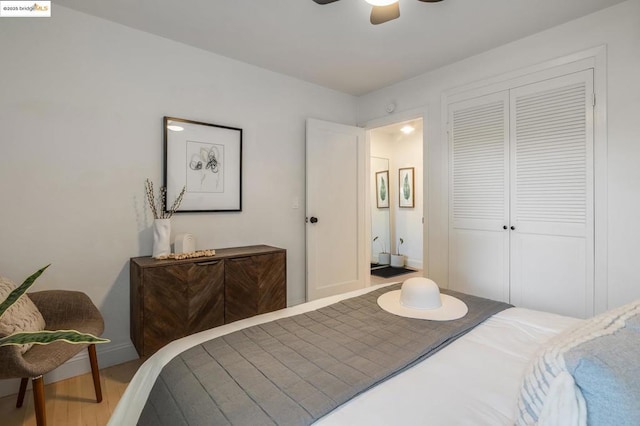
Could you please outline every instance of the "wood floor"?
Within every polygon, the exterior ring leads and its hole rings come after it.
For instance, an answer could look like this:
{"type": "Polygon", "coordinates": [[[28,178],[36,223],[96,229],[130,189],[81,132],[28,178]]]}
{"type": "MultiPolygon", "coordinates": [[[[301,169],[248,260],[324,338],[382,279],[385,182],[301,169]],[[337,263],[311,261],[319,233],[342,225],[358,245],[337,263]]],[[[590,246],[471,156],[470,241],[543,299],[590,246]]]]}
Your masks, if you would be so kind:
{"type": "MultiPolygon", "coordinates": [[[[54,383],[45,385],[47,421],[47,426],[66,426],[71,425],[102,426],[106,424],[122,395],[127,385],[141,364],[140,359],[101,370],[101,382],[103,397],[103,401],[99,404],[95,402],[95,394],[92,379],[90,372],[86,374],[54,383]]],[[[25,396],[23,408],[15,408],[17,395],[8,396],[0,399],[0,424],[6,426],[36,426],[32,391],[28,390],[25,396]]]]}

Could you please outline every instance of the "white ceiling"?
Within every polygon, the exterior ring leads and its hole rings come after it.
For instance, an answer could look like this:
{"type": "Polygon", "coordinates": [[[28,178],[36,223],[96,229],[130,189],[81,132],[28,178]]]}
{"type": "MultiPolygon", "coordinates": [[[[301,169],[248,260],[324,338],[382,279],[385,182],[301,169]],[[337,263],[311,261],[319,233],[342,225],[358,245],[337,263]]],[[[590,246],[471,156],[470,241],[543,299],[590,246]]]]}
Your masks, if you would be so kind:
{"type": "Polygon", "coordinates": [[[448,0],[438,3],[425,3],[414,0],[400,0],[401,15],[399,19],[375,26],[369,23],[370,6],[363,0],[343,0],[322,6],[308,0],[56,0],[55,3],[141,30],[353,95],[360,95],[440,67],[618,3],[624,0],[448,0]]]}

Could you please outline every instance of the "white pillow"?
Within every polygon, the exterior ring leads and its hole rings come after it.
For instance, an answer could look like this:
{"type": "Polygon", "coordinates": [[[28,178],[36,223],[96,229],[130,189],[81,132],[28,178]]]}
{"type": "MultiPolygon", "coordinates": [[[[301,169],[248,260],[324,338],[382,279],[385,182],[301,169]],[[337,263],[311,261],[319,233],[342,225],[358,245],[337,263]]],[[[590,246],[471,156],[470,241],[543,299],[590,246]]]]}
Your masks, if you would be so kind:
{"type": "MultiPolygon", "coordinates": [[[[19,332],[27,332],[40,331],[45,329],[45,321],[40,312],[35,305],[30,299],[27,294],[23,294],[0,318],[0,333],[4,336],[19,332]]],[[[0,277],[0,302],[4,301],[8,296],[17,286],[9,279],[4,277],[0,277]]],[[[25,353],[34,344],[19,345],[21,353],[25,353]]]]}
{"type": "Polygon", "coordinates": [[[624,334],[619,332],[625,329],[628,323],[631,331],[636,317],[640,314],[640,300],[612,310],[587,320],[553,338],[542,347],[538,355],[533,359],[524,378],[517,407],[516,424],[520,426],[525,425],[583,425],[590,423],[587,417],[589,398],[586,400],[580,388],[580,383],[576,384],[576,379],[572,374],[580,360],[575,357],[586,357],[579,350],[591,348],[593,342],[598,342],[608,336],[618,335],[624,339],[624,334]],[[571,360],[571,368],[567,368],[567,358],[571,360]]]}

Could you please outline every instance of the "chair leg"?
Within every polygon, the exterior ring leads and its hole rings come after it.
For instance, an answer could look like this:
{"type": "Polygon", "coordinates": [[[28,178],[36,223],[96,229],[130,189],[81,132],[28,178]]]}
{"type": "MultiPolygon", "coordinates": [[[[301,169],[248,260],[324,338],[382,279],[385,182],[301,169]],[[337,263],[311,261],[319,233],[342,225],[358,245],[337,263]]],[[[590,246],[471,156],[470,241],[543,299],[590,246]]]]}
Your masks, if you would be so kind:
{"type": "Polygon", "coordinates": [[[27,386],[28,382],[28,378],[22,378],[21,380],[16,407],[17,408],[18,408],[22,407],[27,386]]]}
{"type": "Polygon", "coordinates": [[[34,400],[34,405],[36,417],[36,422],[37,426],[46,426],[46,416],[45,395],[44,384],[42,375],[32,379],[33,390],[34,400]]]}
{"type": "Polygon", "coordinates": [[[99,403],[103,400],[102,396],[100,380],[99,370],[96,351],[95,344],[90,344],[88,347],[88,351],[89,355],[93,379],[97,403],[99,403]]]}

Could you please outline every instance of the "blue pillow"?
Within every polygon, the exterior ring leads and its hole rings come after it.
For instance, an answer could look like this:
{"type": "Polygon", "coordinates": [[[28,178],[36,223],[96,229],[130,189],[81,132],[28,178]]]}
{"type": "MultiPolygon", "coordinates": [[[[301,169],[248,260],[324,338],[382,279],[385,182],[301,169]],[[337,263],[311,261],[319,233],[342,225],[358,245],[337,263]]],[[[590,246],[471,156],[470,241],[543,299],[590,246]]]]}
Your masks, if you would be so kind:
{"type": "Polygon", "coordinates": [[[567,369],[573,376],[585,399],[587,408],[587,425],[638,426],[640,422],[640,317],[636,316],[627,320],[626,327],[618,330],[612,334],[600,336],[585,342],[571,349],[564,354],[567,369]]]}
{"type": "Polygon", "coordinates": [[[640,426],[640,299],[581,322],[577,326],[566,330],[542,345],[538,354],[532,360],[523,379],[517,407],[516,424],[520,426],[536,424],[555,425],[571,424],[608,425],[627,425],[640,426]]]}

